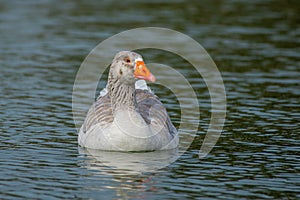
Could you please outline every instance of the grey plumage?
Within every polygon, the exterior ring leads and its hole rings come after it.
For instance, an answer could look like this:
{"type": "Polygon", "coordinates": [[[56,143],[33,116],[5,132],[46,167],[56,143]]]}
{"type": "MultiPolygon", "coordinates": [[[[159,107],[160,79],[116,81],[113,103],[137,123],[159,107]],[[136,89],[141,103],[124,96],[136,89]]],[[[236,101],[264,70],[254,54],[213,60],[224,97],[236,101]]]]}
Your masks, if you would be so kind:
{"type": "Polygon", "coordinates": [[[92,148],[105,150],[138,151],[144,151],[175,148],[178,144],[178,134],[169,117],[165,108],[157,96],[152,93],[147,86],[145,80],[154,82],[155,78],[147,68],[141,56],[137,53],[126,51],[117,53],[113,60],[110,69],[106,88],[101,91],[99,96],[96,101],[91,107],[88,112],[85,120],[80,130],[78,138],[78,143],[82,146],[92,148]],[[142,80],[136,82],[137,78],[142,80]]]}
{"type": "MultiPolygon", "coordinates": [[[[142,117],[147,124],[151,124],[159,126],[166,126],[168,129],[171,135],[173,135],[177,132],[171,121],[164,106],[163,105],[156,95],[146,90],[135,89],[135,99],[137,104],[137,108],[142,117]],[[151,112],[151,108],[153,109],[151,112]]],[[[111,99],[108,93],[104,96],[99,96],[96,101],[91,107],[88,112],[85,120],[83,126],[83,130],[85,134],[93,125],[99,124],[102,125],[106,125],[112,123],[114,118],[111,99]]]]}

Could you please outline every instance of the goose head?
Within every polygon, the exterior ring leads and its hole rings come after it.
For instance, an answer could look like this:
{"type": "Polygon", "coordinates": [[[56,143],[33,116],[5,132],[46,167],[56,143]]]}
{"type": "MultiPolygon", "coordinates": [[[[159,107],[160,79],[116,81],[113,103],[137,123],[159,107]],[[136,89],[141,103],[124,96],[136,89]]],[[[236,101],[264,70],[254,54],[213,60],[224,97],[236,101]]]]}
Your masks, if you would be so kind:
{"type": "Polygon", "coordinates": [[[155,81],[155,77],[154,76],[149,70],[146,66],[143,60],[142,56],[134,52],[128,51],[121,51],[115,55],[110,68],[110,74],[111,78],[118,80],[120,83],[125,84],[130,84],[130,85],[134,84],[137,79],[141,79],[146,80],[153,82],[155,81]]]}

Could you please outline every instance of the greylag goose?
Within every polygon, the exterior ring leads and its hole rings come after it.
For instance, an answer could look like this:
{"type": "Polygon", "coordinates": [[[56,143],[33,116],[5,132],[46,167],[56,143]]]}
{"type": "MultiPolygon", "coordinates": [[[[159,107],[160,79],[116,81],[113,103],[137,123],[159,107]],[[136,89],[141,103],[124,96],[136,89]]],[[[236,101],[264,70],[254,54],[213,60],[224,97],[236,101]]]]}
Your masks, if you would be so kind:
{"type": "Polygon", "coordinates": [[[179,142],[177,130],[173,125],[164,106],[156,95],[147,86],[145,80],[154,82],[155,78],[146,66],[141,55],[130,51],[122,51],[116,54],[110,66],[107,85],[101,92],[99,96],[88,112],[85,120],[79,131],[78,140],[79,145],[87,148],[112,151],[148,151],[170,149],[176,148],[179,142]]]}

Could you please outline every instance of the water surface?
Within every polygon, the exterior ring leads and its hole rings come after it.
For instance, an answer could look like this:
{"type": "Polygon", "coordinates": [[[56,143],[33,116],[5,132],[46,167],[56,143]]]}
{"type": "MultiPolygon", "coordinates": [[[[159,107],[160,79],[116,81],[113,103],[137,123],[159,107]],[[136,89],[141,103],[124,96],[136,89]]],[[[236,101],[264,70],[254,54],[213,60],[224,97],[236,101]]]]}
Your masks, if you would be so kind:
{"type": "MultiPolygon", "coordinates": [[[[130,1],[80,1],[72,2],[50,1],[20,1],[0,1],[0,31],[1,41],[0,56],[1,104],[0,115],[0,199],[7,199],[132,199],[136,198],[147,199],[169,198],[174,199],[300,199],[300,144],[299,140],[300,124],[300,71],[299,60],[300,52],[299,1],[199,1],[175,1],[171,3],[130,1]],[[198,160],[198,152],[209,125],[210,115],[210,98],[205,83],[186,61],[173,54],[152,50],[141,51],[147,61],[163,63],[178,69],[192,84],[199,99],[201,118],[197,136],[187,152],[172,164],[155,171],[136,174],[126,170],[108,166],[111,160],[106,160],[106,166],[99,154],[78,148],[77,143],[77,133],[73,119],[71,102],[73,85],[76,73],[85,56],[99,43],[108,37],[125,30],[145,26],[158,26],[174,29],[190,36],[204,46],[216,63],[222,75],[226,87],[228,112],[223,133],[214,149],[205,159],[198,160]]],[[[166,105],[174,124],[178,126],[180,118],[178,103],[170,91],[166,88],[153,85],[153,89],[166,105]]],[[[147,155],[162,158],[168,153],[147,155]]],[[[120,158],[120,154],[114,155],[120,158]]]]}

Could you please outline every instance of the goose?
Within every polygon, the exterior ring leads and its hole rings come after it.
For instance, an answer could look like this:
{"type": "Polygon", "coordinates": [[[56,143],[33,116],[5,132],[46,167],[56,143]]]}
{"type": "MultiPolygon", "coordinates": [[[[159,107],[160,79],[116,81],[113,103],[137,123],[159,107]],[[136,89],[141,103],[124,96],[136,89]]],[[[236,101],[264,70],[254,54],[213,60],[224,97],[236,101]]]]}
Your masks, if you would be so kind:
{"type": "Polygon", "coordinates": [[[149,70],[146,66],[141,55],[132,51],[121,51],[115,55],[110,66],[107,84],[89,110],[85,119],[79,131],[78,138],[78,143],[81,147],[100,150],[113,151],[123,151],[127,152],[134,151],[149,151],[173,149],[177,147],[179,142],[178,132],[172,123],[164,106],[157,96],[151,90],[147,85],[146,81],[155,82],[156,78],[149,70]]]}

